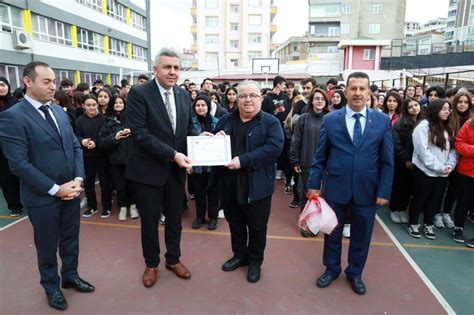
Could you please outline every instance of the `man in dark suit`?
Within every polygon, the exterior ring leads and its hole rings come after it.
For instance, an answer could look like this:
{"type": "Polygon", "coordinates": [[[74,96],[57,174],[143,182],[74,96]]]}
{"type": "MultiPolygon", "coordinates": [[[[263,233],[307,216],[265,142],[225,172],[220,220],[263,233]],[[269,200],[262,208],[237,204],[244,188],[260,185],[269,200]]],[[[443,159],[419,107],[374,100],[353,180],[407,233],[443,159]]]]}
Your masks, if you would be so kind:
{"type": "MultiPolygon", "coordinates": [[[[374,223],[376,206],[386,205],[390,196],[393,174],[394,157],[389,116],[366,107],[369,96],[369,76],[362,72],[355,72],[349,75],[345,92],[348,102],[346,107],[324,116],[319,145],[316,151],[307,187],[309,196],[321,193],[321,180],[323,188],[322,195],[335,212],[340,223],[344,222],[344,212],[349,207],[351,214],[351,234],[348,260],[349,264],[345,271],[346,275],[355,293],[362,295],[367,291],[361,276],[367,257],[374,223]],[[327,173],[323,179],[323,173],[327,173]]],[[[341,273],[341,253],[342,229],[340,225],[329,235],[325,235],[323,262],[326,267],[326,271],[317,281],[317,286],[321,288],[327,287],[341,273]]]]}
{"type": "Polygon", "coordinates": [[[94,287],[79,277],[77,270],[78,264],[80,216],[79,197],[84,174],[81,148],[73,132],[67,116],[61,107],[50,103],[55,93],[56,81],[54,71],[44,62],[32,62],[24,67],[23,80],[26,87],[26,95],[22,101],[0,115],[0,138],[5,156],[9,161],[10,169],[20,180],[21,201],[27,211],[34,230],[34,237],[42,286],[46,293],[49,305],[56,309],[63,310],[67,309],[67,302],[60,289],[56,254],[59,246],[59,253],[62,263],[61,274],[62,288],[73,288],[80,292],[93,292],[94,287]]]}
{"type": "Polygon", "coordinates": [[[167,49],[162,49],[156,56],[153,68],[155,79],[131,89],[128,97],[127,110],[127,117],[131,130],[132,136],[126,171],[127,178],[135,182],[137,191],[137,206],[140,211],[142,248],[146,266],[142,279],[144,286],[149,288],[157,282],[160,249],[158,234],[158,223],[162,210],[165,215],[166,268],[172,271],[180,278],[187,279],[191,278],[191,273],[180,261],[181,220],[184,204],[185,169],[191,168],[191,161],[185,154],[187,146],[186,136],[196,134],[192,127],[190,94],[176,85],[180,71],[180,59],[174,51],[167,49]]]}

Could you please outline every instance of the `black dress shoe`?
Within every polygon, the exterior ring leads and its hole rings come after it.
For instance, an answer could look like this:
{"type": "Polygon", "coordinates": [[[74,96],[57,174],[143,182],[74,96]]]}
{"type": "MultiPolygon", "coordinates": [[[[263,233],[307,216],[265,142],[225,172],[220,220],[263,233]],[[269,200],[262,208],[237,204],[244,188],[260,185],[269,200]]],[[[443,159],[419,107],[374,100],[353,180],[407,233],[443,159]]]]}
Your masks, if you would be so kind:
{"type": "Polygon", "coordinates": [[[260,265],[249,265],[247,277],[247,281],[251,283],[254,283],[259,281],[261,273],[261,269],[260,265]]]}
{"type": "Polygon", "coordinates": [[[359,278],[355,278],[351,279],[348,279],[348,280],[351,284],[352,289],[356,294],[360,295],[364,295],[366,292],[366,287],[362,280],[359,278]]]}
{"type": "Polygon", "coordinates": [[[326,272],[325,272],[318,278],[316,283],[317,287],[321,288],[325,288],[329,286],[333,280],[334,280],[339,276],[333,276],[326,272]]]}
{"type": "Polygon", "coordinates": [[[248,261],[245,259],[234,257],[233,257],[227,261],[223,264],[222,269],[224,271],[232,271],[240,267],[248,265],[248,261]]]}
{"type": "Polygon", "coordinates": [[[193,229],[197,229],[201,227],[202,225],[206,223],[205,219],[203,218],[199,218],[195,219],[192,223],[192,227],[193,229]]]}
{"type": "Polygon", "coordinates": [[[208,225],[208,230],[215,230],[217,227],[217,219],[211,219],[208,225]]]}
{"type": "Polygon", "coordinates": [[[66,310],[68,306],[67,302],[65,298],[60,290],[58,290],[51,294],[47,294],[47,297],[49,306],[55,309],[60,310],[66,310]]]}
{"type": "Polygon", "coordinates": [[[81,292],[85,292],[85,293],[89,292],[93,292],[95,289],[95,287],[89,283],[79,277],[78,277],[72,282],[63,282],[61,287],[66,289],[69,288],[74,288],[76,291],[81,292]]]}

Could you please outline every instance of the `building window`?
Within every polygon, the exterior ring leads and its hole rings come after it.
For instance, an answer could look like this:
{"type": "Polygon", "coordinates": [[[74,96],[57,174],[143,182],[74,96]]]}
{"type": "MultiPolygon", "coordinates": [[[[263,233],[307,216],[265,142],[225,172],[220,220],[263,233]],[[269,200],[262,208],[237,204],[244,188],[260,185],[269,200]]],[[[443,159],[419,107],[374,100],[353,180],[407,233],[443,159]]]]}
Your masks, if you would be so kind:
{"type": "Polygon", "coordinates": [[[143,31],[146,31],[146,18],[143,16],[133,11],[131,11],[131,23],[132,27],[136,28],[143,31]]]}
{"type": "Polygon", "coordinates": [[[340,34],[341,34],[345,35],[350,33],[350,24],[348,23],[343,23],[342,25],[341,23],[341,27],[340,34]]]}
{"type": "Polygon", "coordinates": [[[134,45],[132,45],[132,59],[134,59],[140,61],[146,61],[147,57],[146,56],[146,49],[142,47],[134,45]]]}
{"type": "Polygon", "coordinates": [[[70,29],[70,25],[41,16],[37,15],[32,15],[33,38],[49,42],[65,45],[71,46],[72,45],[70,29]]]}
{"type": "Polygon", "coordinates": [[[214,16],[206,16],[205,19],[205,26],[209,28],[219,27],[218,26],[218,17],[214,16]]]}
{"type": "Polygon", "coordinates": [[[454,28],[455,24],[455,21],[450,21],[446,24],[446,28],[454,28]]]}
{"type": "Polygon", "coordinates": [[[369,27],[368,33],[371,34],[380,34],[380,30],[381,26],[379,23],[371,23],[370,22],[369,27]]]}
{"type": "Polygon", "coordinates": [[[239,48],[239,41],[237,40],[230,40],[230,48],[237,49],[239,48]]]}
{"type": "Polygon", "coordinates": [[[448,11],[448,17],[451,17],[456,16],[456,9],[448,11]]]}
{"type": "Polygon", "coordinates": [[[219,6],[218,0],[205,0],[205,8],[210,9],[214,9],[218,8],[218,4],[219,6]]]}
{"type": "Polygon", "coordinates": [[[456,0],[450,0],[449,2],[449,6],[451,6],[456,5],[458,1],[456,0]]]}
{"type": "Polygon", "coordinates": [[[383,5],[382,3],[371,3],[369,6],[370,12],[373,14],[380,14],[382,13],[383,5]]]}
{"type": "Polygon", "coordinates": [[[107,0],[107,15],[108,15],[120,21],[125,22],[125,13],[124,15],[125,10],[124,6],[118,3],[114,0],[107,0]]]}
{"type": "Polygon", "coordinates": [[[205,58],[206,62],[217,62],[218,58],[218,53],[214,52],[206,52],[205,58]]]}
{"type": "Polygon", "coordinates": [[[313,23],[313,25],[310,25],[310,33],[311,35],[315,35],[316,33],[316,27],[313,23]]]}
{"type": "Polygon", "coordinates": [[[206,45],[217,45],[218,43],[218,35],[214,34],[206,34],[205,37],[206,45]]]}
{"type": "Polygon", "coordinates": [[[230,23],[230,30],[233,31],[238,31],[238,23],[230,23]]]}
{"type": "Polygon", "coordinates": [[[339,4],[334,4],[328,3],[330,4],[318,4],[310,5],[310,10],[309,17],[336,17],[341,15],[341,5],[339,4]]]}
{"type": "Polygon", "coordinates": [[[261,0],[249,0],[249,7],[261,7],[261,0]]]}
{"type": "Polygon", "coordinates": [[[327,46],[327,52],[330,53],[338,53],[338,47],[336,46],[327,46]]]}
{"type": "Polygon", "coordinates": [[[239,13],[239,5],[237,4],[230,4],[230,12],[235,13],[239,13]]]}
{"type": "Polygon", "coordinates": [[[364,49],[363,56],[363,60],[374,60],[375,58],[375,49],[364,49]]]}
{"type": "Polygon", "coordinates": [[[83,29],[78,28],[77,31],[78,44],[78,48],[80,48],[94,51],[99,52],[104,52],[104,36],[101,35],[97,33],[83,29]]]}
{"type": "Polygon", "coordinates": [[[261,25],[262,23],[262,16],[260,15],[249,15],[248,18],[249,25],[261,25]]]}
{"type": "Polygon", "coordinates": [[[248,58],[250,62],[252,59],[261,58],[261,52],[259,51],[249,51],[248,54],[248,58]]]}
{"type": "Polygon", "coordinates": [[[112,56],[113,55],[121,57],[128,57],[127,48],[127,43],[123,41],[109,37],[109,52],[112,56]]]}
{"type": "Polygon", "coordinates": [[[342,4],[341,9],[341,13],[344,14],[351,14],[351,5],[349,4],[342,4]]]}
{"type": "Polygon", "coordinates": [[[248,36],[248,40],[249,44],[254,44],[261,43],[261,34],[259,33],[249,33],[248,36]]]}
{"type": "Polygon", "coordinates": [[[329,37],[340,36],[340,28],[338,27],[329,27],[328,30],[328,35],[329,37]]]}
{"type": "Polygon", "coordinates": [[[230,59],[230,62],[233,67],[238,67],[239,65],[239,59],[230,59]]]}
{"type": "Polygon", "coordinates": [[[102,1],[104,0],[74,0],[77,2],[84,5],[89,7],[99,12],[102,12],[102,1]]]}
{"type": "Polygon", "coordinates": [[[3,4],[0,4],[0,29],[1,31],[10,32],[14,29],[23,29],[23,26],[21,14],[21,10],[15,7],[8,6],[3,4]]]}
{"type": "Polygon", "coordinates": [[[11,88],[10,90],[12,91],[19,87],[21,87],[20,80],[20,75],[22,74],[24,67],[22,66],[17,66],[0,64],[0,76],[4,77],[8,78],[7,79],[10,83],[11,88]]]}

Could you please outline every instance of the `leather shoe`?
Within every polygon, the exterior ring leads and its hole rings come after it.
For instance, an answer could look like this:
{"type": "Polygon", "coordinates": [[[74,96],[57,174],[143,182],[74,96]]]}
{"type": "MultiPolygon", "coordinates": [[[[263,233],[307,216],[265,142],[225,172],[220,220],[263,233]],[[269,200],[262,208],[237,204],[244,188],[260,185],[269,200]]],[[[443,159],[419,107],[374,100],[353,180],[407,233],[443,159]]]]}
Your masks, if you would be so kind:
{"type": "Polygon", "coordinates": [[[232,271],[240,267],[249,265],[248,264],[248,261],[245,259],[234,257],[231,258],[222,265],[222,270],[225,271],[232,271]]]}
{"type": "Polygon", "coordinates": [[[254,283],[259,281],[261,273],[261,266],[259,265],[249,265],[247,277],[247,281],[251,283],[254,283]]]}
{"type": "Polygon", "coordinates": [[[207,228],[209,229],[207,230],[215,230],[217,227],[217,219],[210,219],[210,221],[207,228]]]}
{"type": "Polygon", "coordinates": [[[84,292],[86,293],[95,291],[95,287],[91,284],[84,280],[79,277],[78,277],[72,282],[63,282],[62,284],[62,288],[66,289],[68,288],[72,288],[79,292],[84,292]]]}
{"type": "Polygon", "coordinates": [[[177,263],[173,265],[169,264],[166,264],[166,269],[167,269],[173,272],[180,278],[185,279],[189,279],[191,278],[191,274],[189,270],[180,262],[177,263]]]}
{"type": "Polygon", "coordinates": [[[366,292],[366,287],[362,280],[359,278],[352,278],[347,280],[351,283],[352,290],[357,294],[360,295],[364,295],[366,292]]]}
{"type": "Polygon", "coordinates": [[[55,309],[60,310],[66,310],[68,306],[67,302],[65,298],[60,290],[59,290],[57,291],[56,291],[51,294],[47,294],[47,297],[49,306],[55,309]]]}
{"type": "Polygon", "coordinates": [[[153,286],[156,282],[158,278],[158,268],[152,268],[146,267],[142,277],[142,281],[144,286],[148,288],[153,286]]]}
{"type": "Polygon", "coordinates": [[[316,286],[320,288],[325,288],[329,286],[333,280],[334,280],[339,276],[333,276],[330,274],[326,272],[325,272],[317,279],[316,286]]]}

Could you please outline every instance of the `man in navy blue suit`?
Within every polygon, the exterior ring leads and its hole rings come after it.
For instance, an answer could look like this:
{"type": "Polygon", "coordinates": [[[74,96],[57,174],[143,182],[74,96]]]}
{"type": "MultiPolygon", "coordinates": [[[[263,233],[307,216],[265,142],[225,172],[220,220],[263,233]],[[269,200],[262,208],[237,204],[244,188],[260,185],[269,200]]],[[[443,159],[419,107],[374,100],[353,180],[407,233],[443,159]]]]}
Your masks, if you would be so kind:
{"type": "MultiPolygon", "coordinates": [[[[350,209],[351,217],[351,233],[348,262],[348,266],[345,270],[346,277],[350,282],[354,292],[361,295],[365,294],[366,288],[361,278],[362,272],[366,262],[375,218],[376,206],[386,205],[390,196],[393,174],[393,146],[389,118],[386,114],[367,108],[366,104],[369,99],[369,78],[367,74],[362,72],[354,72],[347,78],[347,88],[345,92],[348,102],[347,106],[324,117],[319,144],[315,154],[307,187],[309,195],[320,194],[322,186],[322,195],[335,212],[341,226],[344,221],[344,213],[346,209],[350,209]]],[[[329,286],[332,281],[337,278],[341,271],[342,227],[338,226],[330,235],[325,235],[323,262],[327,269],[318,279],[316,285],[321,288],[329,286]]]]}
{"type": "Polygon", "coordinates": [[[23,80],[26,87],[26,95],[22,101],[0,114],[0,138],[5,156],[9,161],[10,169],[20,180],[20,188],[21,202],[25,207],[33,227],[41,284],[45,291],[50,307],[64,311],[67,307],[67,302],[59,288],[60,280],[56,254],[58,250],[62,262],[61,275],[62,288],[73,288],[80,292],[92,292],[95,288],[89,283],[80,278],[77,271],[79,246],[80,206],[79,196],[84,175],[82,151],[77,139],[73,132],[67,115],[60,106],[51,104],[56,86],[55,74],[48,64],[41,62],[31,62],[24,67],[23,80]]]}

